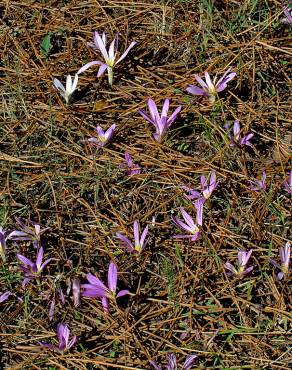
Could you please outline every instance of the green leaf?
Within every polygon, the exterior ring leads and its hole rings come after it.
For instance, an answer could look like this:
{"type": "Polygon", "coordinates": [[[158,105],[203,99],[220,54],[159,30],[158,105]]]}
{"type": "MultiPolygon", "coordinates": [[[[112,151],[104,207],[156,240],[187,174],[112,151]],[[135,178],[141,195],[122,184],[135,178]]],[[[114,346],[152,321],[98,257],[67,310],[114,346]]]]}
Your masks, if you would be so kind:
{"type": "Polygon", "coordinates": [[[51,41],[51,37],[52,33],[50,31],[44,38],[41,43],[40,48],[41,53],[43,54],[45,58],[48,58],[50,50],[51,50],[52,46],[51,41]]]}

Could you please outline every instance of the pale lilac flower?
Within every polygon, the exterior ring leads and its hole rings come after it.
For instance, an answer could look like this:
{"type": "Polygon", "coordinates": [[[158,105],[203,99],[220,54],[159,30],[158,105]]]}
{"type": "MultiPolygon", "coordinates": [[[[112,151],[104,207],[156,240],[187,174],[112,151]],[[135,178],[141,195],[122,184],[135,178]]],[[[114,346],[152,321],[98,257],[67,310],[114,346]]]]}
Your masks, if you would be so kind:
{"type": "Polygon", "coordinates": [[[227,124],[225,125],[224,126],[231,140],[230,146],[232,147],[239,146],[248,146],[252,147],[252,144],[250,143],[250,139],[255,135],[252,133],[242,136],[241,137],[240,130],[240,124],[238,120],[236,120],[234,121],[233,132],[233,136],[229,129],[229,127],[227,124]]]}
{"type": "Polygon", "coordinates": [[[117,125],[113,124],[105,131],[99,126],[96,127],[96,130],[98,135],[97,139],[96,137],[92,137],[86,140],[90,145],[98,147],[103,147],[107,145],[111,139],[113,137],[116,126],[117,125]]]}
{"type": "Polygon", "coordinates": [[[283,248],[282,246],[279,251],[280,261],[281,259],[281,263],[280,265],[274,260],[270,260],[271,263],[280,270],[277,275],[278,280],[282,280],[285,275],[288,275],[289,271],[290,258],[291,250],[291,245],[288,241],[283,248]]]}
{"type": "Polygon", "coordinates": [[[146,114],[145,110],[139,110],[139,112],[142,116],[142,117],[155,126],[157,132],[153,134],[154,139],[159,142],[162,141],[167,131],[172,124],[176,119],[181,110],[182,107],[180,106],[171,114],[169,118],[167,117],[169,108],[170,100],[165,98],[163,105],[161,115],[159,113],[157,107],[155,103],[152,99],[148,99],[148,107],[150,115],[146,114]]]}
{"type": "Polygon", "coordinates": [[[139,253],[144,249],[147,244],[148,240],[146,240],[146,239],[148,232],[148,224],[145,228],[140,237],[140,228],[139,221],[135,220],[133,225],[134,233],[134,244],[126,237],[122,234],[120,233],[116,233],[116,235],[129,250],[133,253],[139,253]]]}
{"type": "MultiPolygon", "coordinates": [[[[167,360],[168,362],[165,368],[167,370],[177,370],[177,360],[175,355],[171,353],[168,353],[167,356],[167,360]]],[[[182,368],[182,370],[190,370],[195,361],[198,357],[195,355],[188,355],[186,359],[184,364],[182,368]]],[[[150,364],[156,369],[154,370],[162,370],[162,367],[156,364],[156,362],[152,360],[150,360],[150,364]]]]}
{"type": "Polygon", "coordinates": [[[292,170],[290,170],[289,176],[287,181],[284,181],[283,186],[284,184],[284,187],[289,194],[292,194],[292,170]]]}
{"type": "Polygon", "coordinates": [[[124,156],[125,160],[125,163],[121,164],[120,167],[121,168],[125,168],[127,171],[127,175],[130,176],[136,175],[141,173],[141,167],[137,164],[135,164],[132,158],[128,152],[126,151],[124,156]]]}
{"type": "Polygon", "coordinates": [[[213,103],[215,101],[217,93],[221,92],[222,91],[227,88],[227,83],[231,80],[236,76],[236,72],[231,72],[230,73],[231,69],[230,67],[216,83],[217,78],[215,78],[212,83],[212,81],[208,72],[205,72],[205,81],[200,77],[196,74],[195,73],[195,78],[197,82],[202,86],[200,87],[193,85],[188,86],[186,90],[190,93],[194,95],[199,95],[208,96],[210,101],[213,103]]]}
{"type": "Polygon", "coordinates": [[[117,267],[112,261],[109,266],[108,275],[108,285],[106,286],[100,279],[96,277],[91,273],[87,274],[87,279],[89,284],[81,284],[82,291],[81,295],[84,297],[93,298],[101,298],[103,307],[106,313],[109,309],[109,300],[114,300],[125,295],[129,294],[129,290],[123,290],[116,294],[117,286],[117,267]]]}
{"type": "Polygon", "coordinates": [[[32,241],[34,246],[34,247],[38,247],[40,243],[40,237],[43,233],[49,229],[50,228],[47,228],[41,229],[40,225],[32,221],[29,221],[30,226],[26,226],[19,218],[16,218],[16,221],[17,225],[22,229],[13,231],[13,234],[10,234],[10,236],[13,240],[18,241],[32,241]]]}
{"type": "Polygon", "coordinates": [[[51,258],[43,262],[43,247],[40,247],[40,248],[37,255],[36,262],[33,262],[24,256],[20,254],[17,254],[17,257],[21,263],[24,265],[19,267],[24,271],[25,280],[24,278],[23,282],[23,286],[24,286],[31,280],[35,278],[38,278],[47,264],[53,259],[51,258]]]}
{"type": "Polygon", "coordinates": [[[95,50],[99,50],[101,54],[104,59],[105,63],[98,61],[92,61],[88,63],[81,67],[77,73],[78,75],[94,65],[100,65],[97,77],[100,77],[107,69],[108,75],[108,80],[111,87],[113,83],[113,70],[115,66],[125,58],[131,49],[137,42],[133,41],[117,61],[117,57],[118,39],[118,33],[114,39],[111,43],[107,52],[106,46],[107,42],[105,33],[103,33],[101,37],[98,32],[94,32],[93,39],[94,43],[89,43],[87,44],[95,50]]]}
{"type": "Polygon", "coordinates": [[[261,190],[265,191],[266,189],[266,173],[267,172],[263,171],[261,180],[256,179],[254,180],[250,180],[250,189],[257,192],[261,190]]]}
{"type": "Polygon", "coordinates": [[[71,340],[69,340],[70,335],[70,331],[69,327],[65,324],[59,323],[57,326],[57,328],[58,346],[55,346],[51,344],[44,343],[40,343],[41,346],[46,347],[54,351],[57,351],[63,353],[68,350],[76,344],[77,338],[76,336],[73,336],[71,340]]]}
{"type": "Polygon", "coordinates": [[[197,210],[196,221],[195,223],[194,221],[190,215],[182,208],[180,208],[180,210],[184,219],[184,222],[177,218],[173,216],[172,217],[172,221],[180,228],[184,231],[187,231],[190,235],[181,234],[174,236],[174,238],[183,239],[190,239],[190,241],[195,241],[199,238],[201,234],[199,226],[202,226],[203,214],[203,207],[204,203],[200,197],[194,204],[197,210]]]}
{"type": "Polygon", "coordinates": [[[238,262],[236,267],[234,267],[231,263],[227,262],[224,264],[225,268],[231,272],[231,274],[235,275],[236,276],[241,276],[245,275],[249,273],[253,270],[253,267],[246,268],[248,262],[251,256],[253,250],[248,250],[250,251],[239,251],[238,254],[238,262]]]}
{"type": "Polygon", "coordinates": [[[67,75],[66,82],[66,88],[61,82],[61,81],[56,78],[54,78],[53,83],[54,87],[59,91],[61,95],[65,100],[67,104],[68,104],[72,95],[76,89],[77,88],[78,78],[78,74],[75,74],[73,82],[71,75],[67,75]]]}
{"type": "Polygon", "coordinates": [[[290,24],[291,26],[292,22],[292,10],[291,6],[292,5],[283,7],[283,12],[285,16],[285,17],[281,19],[281,22],[286,24],[290,24]]]}
{"type": "Polygon", "coordinates": [[[215,171],[211,171],[210,176],[209,174],[210,179],[209,180],[203,175],[200,177],[201,191],[199,191],[189,188],[185,186],[181,187],[185,190],[189,192],[186,196],[187,199],[192,200],[196,199],[200,199],[204,202],[209,199],[218,184],[218,182],[216,182],[216,175],[215,171]]]}

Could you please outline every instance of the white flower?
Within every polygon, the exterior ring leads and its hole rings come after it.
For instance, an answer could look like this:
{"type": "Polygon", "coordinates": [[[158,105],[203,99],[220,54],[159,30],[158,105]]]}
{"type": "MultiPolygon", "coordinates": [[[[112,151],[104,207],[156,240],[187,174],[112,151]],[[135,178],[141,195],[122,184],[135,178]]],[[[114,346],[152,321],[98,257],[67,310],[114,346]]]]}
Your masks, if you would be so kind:
{"type": "Polygon", "coordinates": [[[78,79],[78,74],[75,74],[75,76],[73,81],[72,83],[72,79],[71,75],[67,75],[66,82],[66,89],[64,86],[57,78],[54,78],[53,83],[53,84],[58,91],[59,91],[61,95],[65,100],[67,104],[69,103],[71,95],[73,94],[77,87],[78,79]]]}
{"type": "Polygon", "coordinates": [[[98,32],[94,32],[93,39],[94,43],[89,43],[87,44],[95,50],[99,50],[101,54],[104,59],[105,63],[100,61],[92,61],[88,63],[81,67],[77,73],[80,74],[82,73],[94,65],[100,65],[98,72],[97,77],[100,77],[107,69],[108,75],[108,80],[111,87],[113,84],[113,71],[114,67],[124,59],[128,54],[132,47],[136,45],[135,41],[132,42],[120,57],[121,58],[117,59],[118,37],[118,33],[114,39],[111,43],[108,50],[106,49],[107,39],[106,35],[104,32],[101,37],[98,32]]]}

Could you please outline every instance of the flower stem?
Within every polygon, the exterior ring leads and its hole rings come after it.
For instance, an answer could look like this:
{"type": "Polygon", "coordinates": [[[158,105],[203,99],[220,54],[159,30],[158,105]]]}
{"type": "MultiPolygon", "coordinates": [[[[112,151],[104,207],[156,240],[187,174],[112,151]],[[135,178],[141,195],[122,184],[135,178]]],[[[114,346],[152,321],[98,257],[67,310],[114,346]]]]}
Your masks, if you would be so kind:
{"type": "Polygon", "coordinates": [[[108,67],[108,81],[110,86],[112,87],[113,83],[113,69],[112,67],[108,67]]]}

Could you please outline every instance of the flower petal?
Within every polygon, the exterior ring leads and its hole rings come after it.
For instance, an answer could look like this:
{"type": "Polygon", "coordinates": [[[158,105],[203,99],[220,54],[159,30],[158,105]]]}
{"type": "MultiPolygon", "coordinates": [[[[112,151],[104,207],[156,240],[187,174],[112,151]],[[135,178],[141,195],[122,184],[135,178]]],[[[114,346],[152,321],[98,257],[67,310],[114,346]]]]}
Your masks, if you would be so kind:
{"type": "Polygon", "coordinates": [[[105,64],[101,64],[98,71],[97,77],[100,77],[104,72],[107,68],[107,65],[105,64]]]}
{"type": "Polygon", "coordinates": [[[109,266],[108,275],[108,287],[110,291],[114,293],[116,292],[117,284],[117,267],[112,261],[109,266]]]}
{"type": "Polygon", "coordinates": [[[87,279],[89,282],[91,284],[99,288],[101,288],[105,290],[107,290],[107,288],[105,284],[99,279],[97,277],[90,273],[87,274],[87,279]]]}
{"type": "Polygon", "coordinates": [[[160,116],[158,112],[156,104],[152,99],[148,99],[148,106],[150,113],[151,116],[153,121],[157,123],[160,121],[160,116]]]}
{"type": "Polygon", "coordinates": [[[129,290],[121,290],[117,295],[116,297],[119,298],[130,293],[129,290]]]}
{"type": "Polygon", "coordinates": [[[63,84],[62,85],[61,81],[56,78],[53,79],[53,84],[56,89],[63,92],[63,93],[65,92],[65,88],[63,84]]]}
{"type": "Polygon", "coordinates": [[[137,42],[133,41],[121,56],[117,61],[115,64],[117,64],[125,58],[131,49],[132,48],[136,45],[137,42]]]}
{"type": "Polygon", "coordinates": [[[37,255],[36,263],[37,271],[40,271],[41,263],[42,265],[43,255],[43,247],[40,247],[40,248],[37,255]]]}
{"type": "Polygon", "coordinates": [[[33,268],[35,265],[34,263],[24,256],[19,254],[16,255],[19,260],[27,267],[33,268]]]}
{"type": "Polygon", "coordinates": [[[94,36],[94,41],[96,45],[99,49],[102,55],[106,62],[107,64],[109,60],[109,56],[105,46],[104,41],[99,35],[97,31],[95,31],[94,36]]]}
{"type": "Polygon", "coordinates": [[[87,63],[78,70],[77,75],[81,74],[82,73],[94,65],[98,65],[103,64],[102,62],[98,61],[92,61],[87,63]]]}
{"type": "Polygon", "coordinates": [[[190,93],[190,94],[202,96],[208,96],[209,94],[209,92],[204,90],[204,89],[201,88],[194,85],[189,85],[186,89],[186,91],[190,93]]]}
{"type": "Polygon", "coordinates": [[[191,367],[198,357],[197,355],[189,355],[186,359],[186,360],[183,366],[182,370],[190,370],[191,367]]]}
{"type": "Polygon", "coordinates": [[[176,119],[182,108],[181,106],[180,106],[175,109],[175,110],[168,119],[167,122],[167,126],[170,127],[170,126],[176,119]]]}

